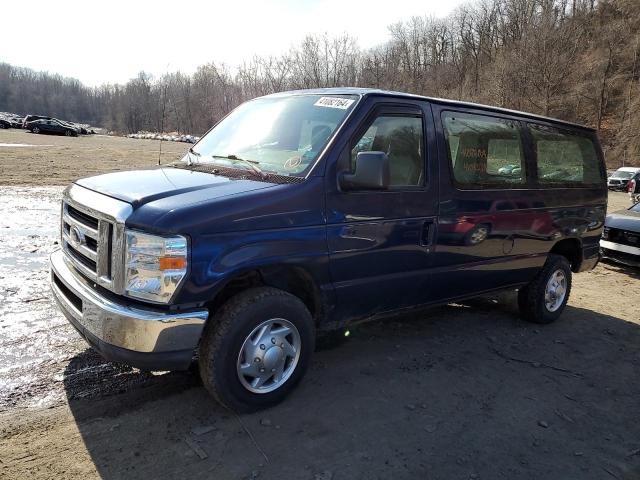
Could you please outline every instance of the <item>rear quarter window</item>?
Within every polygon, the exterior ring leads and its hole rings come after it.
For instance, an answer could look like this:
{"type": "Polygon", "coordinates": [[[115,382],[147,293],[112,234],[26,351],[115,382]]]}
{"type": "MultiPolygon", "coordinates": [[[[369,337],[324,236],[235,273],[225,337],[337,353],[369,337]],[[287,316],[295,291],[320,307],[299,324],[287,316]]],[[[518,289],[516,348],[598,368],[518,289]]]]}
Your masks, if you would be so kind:
{"type": "Polygon", "coordinates": [[[570,131],[541,125],[529,124],[536,158],[538,183],[544,186],[568,186],[599,185],[603,183],[604,178],[596,146],[592,138],[570,131]]]}
{"type": "Polygon", "coordinates": [[[442,116],[448,155],[455,183],[459,187],[465,189],[502,188],[520,188],[526,181],[525,162],[523,153],[519,122],[482,115],[453,112],[444,112],[442,116]]]}

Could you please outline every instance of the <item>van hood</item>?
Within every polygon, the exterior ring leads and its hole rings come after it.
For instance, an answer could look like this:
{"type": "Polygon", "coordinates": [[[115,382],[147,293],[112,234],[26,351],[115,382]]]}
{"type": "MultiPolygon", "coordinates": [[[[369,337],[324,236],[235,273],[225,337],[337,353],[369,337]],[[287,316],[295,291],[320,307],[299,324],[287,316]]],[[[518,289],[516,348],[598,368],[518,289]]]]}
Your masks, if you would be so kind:
{"type": "Polygon", "coordinates": [[[117,172],[80,179],[74,183],[86,188],[126,202],[131,204],[135,209],[145,204],[173,196],[177,196],[196,191],[206,190],[206,198],[211,199],[272,187],[273,183],[243,179],[233,179],[213,174],[168,167],[142,170],[117,172]]]}

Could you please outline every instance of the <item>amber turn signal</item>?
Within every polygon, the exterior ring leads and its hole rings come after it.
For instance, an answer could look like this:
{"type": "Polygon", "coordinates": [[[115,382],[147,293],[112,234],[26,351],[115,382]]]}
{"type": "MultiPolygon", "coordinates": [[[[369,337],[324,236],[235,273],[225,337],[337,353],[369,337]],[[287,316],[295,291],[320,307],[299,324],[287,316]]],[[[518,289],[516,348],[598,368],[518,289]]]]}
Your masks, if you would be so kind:
{"type": "Polygon", "coordinates": [[[159,260],[159,266],[160,270],[182,270],[186,269],[187,263],[186,258],[182,257],[160,257],[159,260]]]}

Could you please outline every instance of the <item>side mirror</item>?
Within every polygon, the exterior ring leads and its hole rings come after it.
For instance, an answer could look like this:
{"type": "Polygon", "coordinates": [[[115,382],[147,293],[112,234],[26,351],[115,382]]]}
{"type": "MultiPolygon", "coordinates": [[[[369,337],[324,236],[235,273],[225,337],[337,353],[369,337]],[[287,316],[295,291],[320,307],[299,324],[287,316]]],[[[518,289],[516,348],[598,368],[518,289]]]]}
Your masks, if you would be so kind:
{"type": "Polygon", "coordinates": [[[390,175],[389,172],[389,162],[386,153],[379,151],[370,151],[366,152],[359,152],[356,158],[355,173],[342,173],[340,177],[340,187],[345,190],[384,190],[388,188],[390,175]]]}

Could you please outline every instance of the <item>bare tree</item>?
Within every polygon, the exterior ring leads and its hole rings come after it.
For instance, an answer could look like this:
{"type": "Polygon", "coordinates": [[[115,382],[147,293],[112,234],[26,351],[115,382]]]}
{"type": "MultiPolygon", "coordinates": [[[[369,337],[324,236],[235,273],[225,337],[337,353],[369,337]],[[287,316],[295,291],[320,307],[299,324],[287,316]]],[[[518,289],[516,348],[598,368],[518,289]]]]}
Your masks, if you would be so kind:
{"type": "Polygon", "coordinates": [[[362,51],[351,35],[310,35],[282,55],[255,57],[234,68],[213,62],[201,66],[190,76],[175,71],[156,79],[143,72],[125,84],[87,88],[76,80],[0,63],[0,111],[47,114],[72,120],[95,123],[120,132],[161,129],[198,134],[204,132],[241,102],[254,97],[291,89],[342,86],[358,86],[388,89],[489,103],[573,120],[597,127],[614,165],[621,158],[628,163],[640,163],[640,118],[635,113],[640,105],[640,5],[637,0],[477,0],[464,4],[444,19],[416,16],[389,26],[390,41],[362,51]]]}

